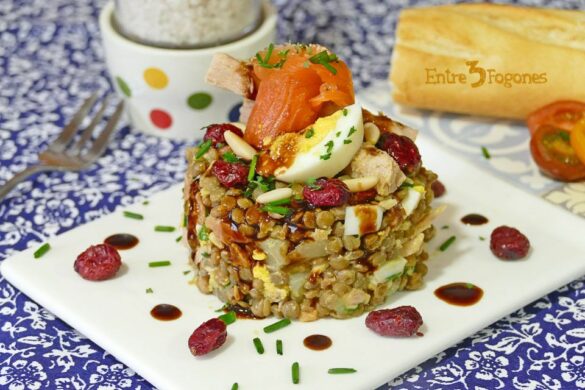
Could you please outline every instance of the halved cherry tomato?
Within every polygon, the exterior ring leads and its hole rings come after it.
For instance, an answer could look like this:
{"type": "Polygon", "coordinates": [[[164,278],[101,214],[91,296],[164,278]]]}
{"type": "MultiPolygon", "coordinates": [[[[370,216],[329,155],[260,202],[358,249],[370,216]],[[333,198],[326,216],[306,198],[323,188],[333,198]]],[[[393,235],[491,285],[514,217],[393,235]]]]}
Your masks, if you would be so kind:
{"type": "Polygon", "coordinates": [[[577,156],[570,142],[570,133],[564,130],[548,125],[543,125],[538,128],[531,138],[530,148],[533,158],[542,171],[553,178],[564,181],[576,181],[585,179],[585,166],[577,156]]]}
{"type": "Polygon", "coordinates": [[[531,113],[527,118],[526,122],[531,134],[534,134],[541,125],[550,125],[557,128],[565,130],[570,132],[575,125],[581,118],[585,117],[585,103],[577,101],[570,101],[558,101],[545,106],[531,113]]]}
{"type": "Polygon", "coordinates": [[[575,152],[577,156],[584,165],[585,163],[585,118],[578,121],[571,132],[570,143],[575,152]]]}

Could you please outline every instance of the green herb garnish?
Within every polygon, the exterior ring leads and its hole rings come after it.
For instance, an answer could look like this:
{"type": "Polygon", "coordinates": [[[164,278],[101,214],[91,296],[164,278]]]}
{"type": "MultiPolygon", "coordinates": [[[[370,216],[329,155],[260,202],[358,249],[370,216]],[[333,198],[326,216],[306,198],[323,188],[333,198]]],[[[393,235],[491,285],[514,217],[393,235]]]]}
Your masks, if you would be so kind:
{"type": "Polygon", "coordinates": [[[225,304],[223,306],[216,310],[214,311],[217,312],[223,312],[228,306],[229,305],[225,304]]]}
{"type": "Polygon", "coordinates": [[[558,134],[559,137],[564,141],[568,143],[570,142],[570,134],[566,131],[559,131],[558,134]]]}
{"type": "Polygon", "coordinates": [[[345,144],[349,144],[353,142],[352,141],[351,139],[345,139],[343,143],[345,144]]]}
{"type": "Polygon", "coordinates": [[[146,291],[146,293],[153,293],[153,289],[151,288],[147,288],[146,291]]]}
{"type": "Polygon", "coordinates": [[[171,226],[156,225],[154,229],[157,232],[173,232],[177,229],[175,227],[171,226]]]}
{"type": "Polygon", "coordinates": [[[348,111],[345,107],[342,111],[343,116],[347,116],[348,115],[348,111]]]}
{"type": "Polygon", "coordinates": [[[483,146],[481,147],[482,153],[485,159],[490,159],[491,157],[491,156],[487,148],[483,146]]]}
{"type": "Polygon", "coordinates": [[[486,238],[482,236],[479,236],[479,240],[481,241],[485,241],[486,238]]]}
{"type": "Polygon", "coordinates": [[[276,351],[278,355],[283,355],[283,345],[282,340],[278,339],[276,341],[276,351]]]}
{"type": "Polygon", "coordinates": [[[235,322],[237,318],[236,315],[236,313],[234,311],[230,311],[222,315],[218,316],[218,319],[222,320],[226,325],[229,325],[235,322]]]}
{"type": "Polygon", "coordinates": [[[45,243],[39,247],[33,254],[33,256],[36,260],[37,259],[41,257],[48,252],[51,248],[49,243],[45,243]]]}
{"type": "Polygon", "coordinates": [[[336,135],[336,137],[339,137],[341,134],[341,132],[337,132],[336,135]]]}
{"type": "Polygon", "coordinates": [[[286,61],[286,57],[288,53],[288,50],[284,51],[281,51],[277,54],[282,58],[278,63],[272,64],[269,63],[272,53],[274,49],[274,45],[271,43],[268,47],[264,58],[261,57],[259,53],[255,54],[259,65],[263,67],[268,69],[277,68],[281,68],[286,61]]]}
{"type": "Polygon", "coordinates": [[[444,225],[440,228],[443,230],[449,229],[449,226],[448,225],[444,225]]]}
{"type": "Polygon", "coordinates": [[[183,217],[183,227],[186,227],[188,222],[188,218],[187,214],[184,214],[183,217]]]}
{"type": "Polygon", "coordinates": [[[386,280],[387,281],[393,281],[401,276],[402,276],[402,272],[397,272],[399,273],[396,273],[387,277],[386,280]]]}
{"type": "Polygon", "coordinates": [[[256,166],[257,165],[258,155],[254,155],[254,156],[251,161],[248,174],[248,180],[249,182],[253,180],[254,179],[256,166]]]}
{"type": "Polygon", "coordinates": [[[133,219],[142,220],[144,219],[144,216],[140,214],[128,211],[124,211],[123,214],[125,217],[133,219]]]}
{"type": "Polygon", "coordinates": [[[467,289],[473,289],[475,286],[471,283],[466,283],[465,286],[467,289]]]}
{"type": "Polygon", "coordinates": [[[233,384],[231,388],[231,390],[238,390],[239,388],[239,386],[237,382],[233,384]]]}
{"type": "Polygon", "coordinates": [[[257,337],[253,339],[253,343],[259,355],[264,353],[264,348],[261,340],[257,337]]]}
{"type": "Polygon", "coordinates": [[[303,64],[303,68],[309,68],[310,66],[310,65],[309,61],[305,61],[303,64]]]}
{"type": "Polygon", "coordinates": [[[330,374],[346,374],[353,373],[357,372],[357,370],[352,368],[332,368],[328,370],[329,375],[330,374]]]}
{"type": "Polygon", "coordinates": [[[176,242],[180,242],[182,240],[183,236],[181,235],[182,236],[178,236],[175,240],[176,242]]]}
{"type": "Polygon", "coordinates": [[[444,242],[440,245],[439,250],[443,252],[448,249],[448,247],[456,240],[456,236],[452,236],[449,238],[444,242]]]}
{"type": "Polygon", "coordinates": [[[287,215],[289,214],[291,210],[287,207],[283,206],[276,206],[268,204],[267,204],[260,208],[262,210],[269,213],[274,213],[282,215],[287,215]]]}
{"type": "Polygon", "coordinates": [[[331,153],[327,153],[325,154],[320,156],[320,159],[323,160],[329,160],[331,156],[331,153]]]}
{"type": "Polygon", "coordinates": [[[208,150],[210,149],[212,142],[211,140],[207,140],[200,145],[198,150],[195,156],[196,160],[200,158],[207,153],[208,150]]]}
{"type": "Polygon", "coordinates": [[[331,64],[331,62],[336,62],[339,60],[335,54],[330,54],[326,51],[328,50],[324,50],[319,53],[309,58],[310,63],[319,64],[323,66],[333,74],[336,75],[337,71],[331,64]]]}
{"type": "Polygon", "coordinates": [[[285,318],[272,324],[268,326],[264,327],[264,329],[263,329],[265,333],[271,333],[281,329],[291,324],[291,320],[287,318],[285,318]]]}
{"type": "Polygon", "coordinates": [[[169,266],[171,265],[171,261],[165,260],[163,261],[158,261],[150,262],[149,261],[148,266],[152,268],[159,267],[169,266]]]}
{"type": "Polygon", "coordinates": [[[310,139],[312,136],[313,138],[314,132],[315,134],[314,128],[309,128],[305,134],[305,138],[310,139]]]}
{"type": "Polygon", "coordinates": [[[348,138],[358,130],[353,126],[352,126],[349,131],[347,137],[348,138]]]}
{"type": "Polygon", "coordinates": [[[227,162],[232,163],[236,163],[240,161],[239,159],[233,152],[229,151],[223,154],[223,159],[227,162]]]}
{"type": "Polygon", "coordinates": [[[184,272],[183,270],[183,275],[186,275],[190,273],[192,271],[190,270],[185,270],[184,272]]]}
{"type": "Polygon", "coordinates": [[[209,258],[211,255],[210,253],[204,252],[202,254],[203,257],[209,258]]]}
{"type": "Polygon", "coordinates": [[[289,205],[291,202],[291,198],[286,198],[284,199],[273,201],[266,204],[272,206],[276,206],[289,205]]]}
{"type": "Polygon", "coordinates": [[[202,225],[198,233],[198,239],[201,241],[208,241],[209,239],[209,233],[207,229],[204,225],[202,225]]]}
{"type": "Polygon", "coordinates": [[[149,203],[148,199],[147,201],[146,199],[145,202],[144,200],[142,204],[144,205],[148,205],[149,203]]]}
{"type": "Polygon", "coordinates": [[[291,372],[292,380],[293,384],[298,384],[300,381],[300,373],[299,364],[298,362],[294,362],[291,367],[291,372]]]}
{"type": "Polygon", "coordinates": [[[316,178],[309,178],[306,183],[312,189],[314,189],[317,190],[322,188],[320,186],[316,184],[316,178]]]}
{"type": "Polygon", "coordinates": [[[329,141],[325,144],[327,152],[328,153],[330,154],[331,153],[334,146],[334,142],[330,140],[331,141],[329,141]]]}

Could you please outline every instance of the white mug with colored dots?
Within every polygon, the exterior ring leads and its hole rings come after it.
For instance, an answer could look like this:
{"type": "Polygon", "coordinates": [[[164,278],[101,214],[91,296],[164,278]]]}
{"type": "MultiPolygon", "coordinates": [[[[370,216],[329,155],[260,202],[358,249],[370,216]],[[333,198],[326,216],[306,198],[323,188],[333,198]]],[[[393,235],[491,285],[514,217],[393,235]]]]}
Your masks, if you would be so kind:
{"type": "Polygon", "coordinates": [[[275,40],[276,15],[273,9],[268,3],[264,4],[262,21],[257,29],[239,40],[218,46],[195,49],[177,49],[156,47],[134,41],[124,36],[115,28],[113,16],[114,10],[113,2],[108,2],[102,11],[100,17],[100,25],[108,70],[115,88],[124,99],[133,128],[148,134],[176,139],[191,140],[201,139],[205,133],[199,130],[210,124],[228,121],[229,114],[242,100],[234,94],[206,84],[204,78],[214,53],[226,53],[238,58],[248,58],[275,40]]]}

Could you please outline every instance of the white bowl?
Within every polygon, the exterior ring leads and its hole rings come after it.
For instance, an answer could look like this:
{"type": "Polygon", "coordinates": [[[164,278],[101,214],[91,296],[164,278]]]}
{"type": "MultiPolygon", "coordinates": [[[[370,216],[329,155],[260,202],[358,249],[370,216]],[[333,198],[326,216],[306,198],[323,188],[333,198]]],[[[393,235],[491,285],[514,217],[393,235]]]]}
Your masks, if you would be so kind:
{"type": "Polygon", "coordinates": [[[161,48],[140,44],[130,40],[120,34],[112,25],[114,8],[113,1],[109,1],[103,9],[100,16],[100,24],[107,65],[115,88],[124,100],[133,128],[152,135],[179,139],[192,140],[199,139],[204,135],[199,129],[212,123],[227,121],[228,113],[242,99],[234,94],[206,84],[204,78],[214,53],[226,53],[238,58],[248,58],[274,41],[276,28],[276,15],[273,8],[266,2],[264,6],[264,20],[257,30],[240,40],[227,44],[210,48],[182,50],[161,48]]]}

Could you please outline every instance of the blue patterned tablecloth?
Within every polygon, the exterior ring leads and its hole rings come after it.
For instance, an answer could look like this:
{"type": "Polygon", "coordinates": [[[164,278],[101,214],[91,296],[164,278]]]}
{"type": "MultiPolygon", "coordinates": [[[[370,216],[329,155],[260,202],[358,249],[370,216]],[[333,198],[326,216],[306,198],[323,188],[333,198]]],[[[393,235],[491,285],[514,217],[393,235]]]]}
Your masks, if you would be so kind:
{"type": "MultiPolygon", "coordinates": [[[[0,0],[0,185],[17,172],[36,162],[36,156],[57,134],[85,97],[95,90],[105,93],[111,90],[105,69],[96,18],[104,1],[80,0],[0,0]]],[[[501,320],[390,382],[388,386],[399,389],[585,389],[585,279],[581,278],[501,320]]],[[[126,126],[116,134],[106,154],[90,169],[80,173],[44,173],[20,185],[0,203],[0,260],[28,247],[37,246],[51,237],[111,212],[117,207],[137,201],[181,181],[184,169],[183,152],[186,144],[134,133],[126,126]]],[[[153,388],[150,384],[106,352],[21,293],[2,278],[0,284],[0,389],[88,389],[153,388]]],[[[445,3],[441,1],[391,0],[274,0],[279,12],[279,40],[320,42],[330,47],[349,63],[356,78],[356,87],[361,88],[386,78],[398,11],[405,6],[445,3]]],[[[585,9],[583,0],[560,1],[524,0],[521,4],[585,9]]]]}

